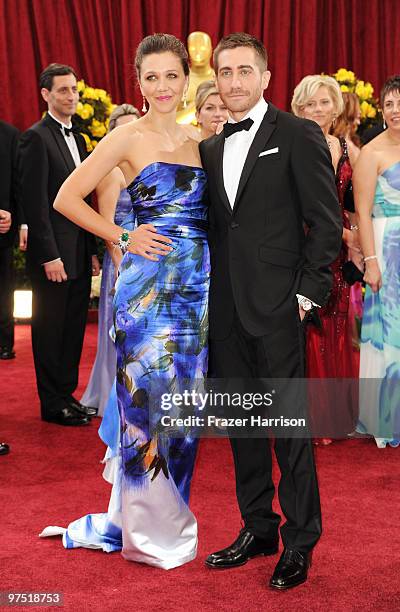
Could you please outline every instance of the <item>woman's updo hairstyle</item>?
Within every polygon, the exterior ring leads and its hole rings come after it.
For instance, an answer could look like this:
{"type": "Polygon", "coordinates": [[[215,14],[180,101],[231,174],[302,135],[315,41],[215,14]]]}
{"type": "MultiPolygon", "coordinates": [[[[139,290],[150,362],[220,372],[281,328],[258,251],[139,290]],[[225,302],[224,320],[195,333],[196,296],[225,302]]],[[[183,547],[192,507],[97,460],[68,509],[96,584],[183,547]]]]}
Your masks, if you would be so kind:
{"type": "Polygon", "coordinates": [[[159,53],[170,52],[177,56],[181,63],[185,76],[189,76],[189,67],[188,54],[186,48],[180,40],[171,34],[157,33],[146,37],[142,40],[137,49],[135,59],[135,66],[138,80],[140,80],[140,72],[142,63],[145,56],[159,53]]]}

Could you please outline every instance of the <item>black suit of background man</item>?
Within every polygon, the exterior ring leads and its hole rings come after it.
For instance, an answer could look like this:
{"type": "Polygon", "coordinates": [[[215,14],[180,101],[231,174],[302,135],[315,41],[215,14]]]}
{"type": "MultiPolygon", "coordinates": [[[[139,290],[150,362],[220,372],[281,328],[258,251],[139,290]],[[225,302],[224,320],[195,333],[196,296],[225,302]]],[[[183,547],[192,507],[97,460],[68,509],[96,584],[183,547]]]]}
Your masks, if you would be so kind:
{"type": "Polygon", "coordinates": [[[18,225],[21,221],[17,212],[17,199],[16,160],[19,131],[14,127],[0,120],[0,210],[11,212],[12,224],[8,232],[0,235],[0,358],[9,358],[14,356],[13,350],[14,340],[13,299],[14,279],[13,248],[18,225]]]}
{"type": "MultiPolygon", "coordinates": [[[[320,128],[313,122],[296,118],[279,110],[270,104],[251,145],[243,168],[233,209],[227,199],[223,177],[224,132],[202,142],[200,148],[203,165],[207,173],[210,197],[209,222],[209,239],[211,258],[211,278],[209,304],[210,344],[210,365],[212,375],[221,378],[295,378],[304,376],[304,322],[300,321],[297,293],[321,306],[328,300],[332,280],[329,266],[336,257],[341,243],[341,222],[331,158],[320,128]],[[259,155],[269,150],[273,154],[259,155]],[[304,232],[304,222],[309,228],[304,232]]],[[[278,438],[274,443],[281,473],[279,500],[287,521],[280,530],[285,548],[309,554],[321,534],[320,504],[311,440],[278,438]]],[[[276,542],[280,517],[272,509],[274,486],[271,474],[272,464],[270,447],[264,438],[231,438],[235,467],[238,502],[246,529],[263,541],[276,542]]]]}
{"type": "MultiPolygon", "coordinates": [[[[76,167],[73,158],[64,138],[60,124],[47,114],[42,120],[34,125],[21,136],[19,148],[19,161],[22,204],[29,229],[27,257],[27,266],[33,289],[32,338],[35,367],[42,417],[47,420],[58,416],[70,401],[78,383],[78,370],[86,323],[92,271],[91,256],[96,251],[93,237],[53,209],[53,203],[58,191],[63,183],[76,167]],[[46,277],[43,264],[61,258],[68,280],[61,282],[53,282],[46,277]]],[[[87,155],[83,136],[73,133],[82,161],[87,155]]]]}

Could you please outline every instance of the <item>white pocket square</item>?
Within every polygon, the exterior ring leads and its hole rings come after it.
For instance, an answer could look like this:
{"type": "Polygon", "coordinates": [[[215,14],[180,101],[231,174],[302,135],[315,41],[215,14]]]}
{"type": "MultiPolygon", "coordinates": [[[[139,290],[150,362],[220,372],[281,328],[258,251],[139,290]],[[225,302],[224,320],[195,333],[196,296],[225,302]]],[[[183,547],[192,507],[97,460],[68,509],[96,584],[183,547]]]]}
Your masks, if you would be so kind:
{"type": "Polygon", "coordinates": [[[266,150],[260,153],[259,156],[260,157],[272,154],[274,154],[279,152],[279,147],[275,147],[268,150],[266,150]]]}

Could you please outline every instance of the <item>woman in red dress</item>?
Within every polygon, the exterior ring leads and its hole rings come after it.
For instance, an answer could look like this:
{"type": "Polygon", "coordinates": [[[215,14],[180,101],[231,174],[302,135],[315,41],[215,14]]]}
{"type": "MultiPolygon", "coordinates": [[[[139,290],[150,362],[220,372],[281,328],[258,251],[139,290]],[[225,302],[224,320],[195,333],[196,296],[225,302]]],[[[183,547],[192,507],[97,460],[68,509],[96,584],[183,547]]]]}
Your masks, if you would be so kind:
{"type": "MultiPolygon", "coordinates": [[[[360,124],[361,118],[361,112],[359,100],[357,94],[350,92],[343,92],[344,110],[332,127],[331,133],[338,138],[343,137],[347,145],[349,158],[352,169],[353,169],[360,153],[361,142],[357,134],[357,130],[360,124]]],[[[349,315],[352,327],[352,331],[353,347],[359,350],[360,339],[359,336],[359,323],[362,318],[363,309],[362,290],[362,286],[361,282],[356,282],[351,286],[350,299],[349,315]]],[[[354,206],[351,206],[351,212],[355,212],[354,206]]]]}
{"type": "MultiPolygon", "coordinates": [[[[338,257],[331,267],[333,275],[333,283],[331,295],[327,305],[317,310],[321,323],[320,328],[309,324],[307,334],[307,377],[322,379],[355,379],[358,375],[352,349],[352,331],[348,316],[350,301],[350,286],[344,281],[342,268],[349,258],[362,270],[362,260],[356,231],[351,225],[351,214],[345,212],[346,195],[351,187],[352,168],[349,159],[347,144],[344,138],[339,139],[329,133],[333,123],[343,109],[343,100],[340,87],[332,77],[317,75],[311,75],[302,79],[295,89],[292,104],[292,111],[297,115],[317,122],[324,134],[331,153],[332,163],[335,170],[338,196],[343,218],[343,236],[342,247],[338,257]]],[[[312,425],[318,436],[317,443],[330,444],[332,436],[349,433],[354,430],[357,417],[356,413],[357,403],[354,393],[356,385],[349,382],[347,388],[343,381],[335,386],[331,383],[315,385],[316,393],[311,395],[311,415],[312,425]]]]}

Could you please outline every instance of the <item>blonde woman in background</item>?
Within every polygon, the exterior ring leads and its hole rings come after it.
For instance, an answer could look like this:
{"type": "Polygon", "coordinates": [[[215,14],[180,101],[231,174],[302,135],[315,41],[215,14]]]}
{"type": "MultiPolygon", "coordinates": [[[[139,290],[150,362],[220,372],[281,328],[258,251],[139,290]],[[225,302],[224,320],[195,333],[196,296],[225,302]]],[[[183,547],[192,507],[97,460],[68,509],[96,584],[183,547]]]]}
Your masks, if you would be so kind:
{"type": "Polygon", "coordinates": [[[218,126],[226,122],[228,118],[228,111],[219,94],[214,81],[211,80],[202,82],[197,89],[195,101],[196,111],[196,117],[197,123],[200,128],[202,139],[208,138],[216,133],[218,126]]]}
{"type": "MultiPolygon", "coordinates": [[[[112,307],[115,277],[122,256],[120,250],[108,243],[103,260],[101,286],[99,303],[97,352],[87,387],[80,401],[84,405],[98,408],[98,417],[103,415],[115,377],[116,367],[116,352],[114,343],[110,337],[109,332],[112,325],[112,307]]],[[[103,184],[97,191],[99,209],[102,214],[118,225],[122,225],[123,219],[132,208],[131,200],[129,194],[121,183],[121,192],[116,206],[114,216],[109,207],[103,205],[109,201],[107,184],[103,184]]],[[[126,103],[115,108],[110,116],[109,127],[109,133],[116,127],[140,118],[140,112],[133,106],[126,103]]]]}
{"type": "MultiPolygon", "coordinates": [[[[345,138],[338,139],[330,133],[331,127],[344,108],[342,93],[338,84],[331,76],[310,75],[303,78],[295,89],[292,101],[292,109],[295,115],[315,121],[321,128],[329,148],[336,177],[336,184],[343,223],[342,247],[338,257],[331,267],[333,275],[333,285],[331,294],[327,305],[317,310],[321,323],[321,327],[309,326],[307,332],[306,369],[308,378],[334,379],[357,378],[357,372],[352,353],[352,332],[348,315],[349,309],[350,287],[343,278],[342,268],[348,259],[349,249],[360,257],[356,233],[350,229],[350,223],[344,207],[345,194],[351,183],[352,171],[345,138]]],[[[330,399],[333,394],[321,384],[318,406],[311,403],[311,415],[314,425],[314,429],[320,437],[314,441],[326,445],[332,442],[332,437],[344,435],[353,431],[356,423],[357,402],[350,392],[344,391],[345,396],[338,399],[340,388],[336,388],[335,407],[330,399]]]]}

